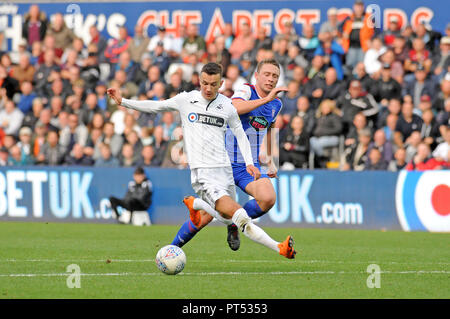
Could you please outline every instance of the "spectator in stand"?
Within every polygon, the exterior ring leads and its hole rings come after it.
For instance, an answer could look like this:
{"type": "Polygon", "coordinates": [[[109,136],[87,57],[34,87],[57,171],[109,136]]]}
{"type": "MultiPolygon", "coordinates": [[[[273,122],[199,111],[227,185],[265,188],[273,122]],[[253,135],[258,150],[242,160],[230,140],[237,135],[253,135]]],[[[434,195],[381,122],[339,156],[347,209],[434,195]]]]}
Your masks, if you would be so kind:
{"type": "Polygon", "coordinates": [[[435,96],[435,85],[431,80],[427,79],[427,73],[423,65],[418,65],[414,73],[414,78],[404,86],[403,96],[408,95],[412,97],[415,108],[419,107],[420,100],[423,95],[435,96]]]}
{"type": "Polygon", "coordinates": [[[91,40],[90,39],[90,44],[95,44],[97,48],[98,58],[99,56],[99,63],[103,63],[107,61],[106,60],[104,53],[108,45],[107,41],[100,33],[96,25],[92,25],[89,29],[89,33],[91,40]]]}
{"type": "Polygon", "coordinates": [[[382,128],[385,133],[387,140],[397,147],[401,147],[401,145],[399,145],[395,144],[395,131],[398,118],[398,115],[394,114],[389,114],[386,118],[386,125],[382,128]]]}
{"type": "Polygon", "coordinates": [[[125,143],[122,148],[121,152],[121,156],[119,157],[120,165],[123,167],[131,167],[135,166],[136,162],[135,161],[135,157],[133,151],[133,146],[127,143],[125,143]]]}
{"type": "Polygon", "coordinates": [[[396,127],[396,132],[401,134],[395,134],[395,144],[399,146],[403,144],[413,131],[419,131],[422,125],[422,119],[417,115],[413,113],[413,104],[410,102],[404,102],[402,106],[402,112],[397,122],[396,127]]]}
{"type": "Polygon", "coordinates": [[[65,163],[66,165],[75,166],[92,166],[94,165],[94,161],[91,156],[86,155],[84,152],[84,148],[81,144],[75,143],[72,149],[69,154],[65,157],[65,163]]]}
{"type": "Polygon", "coordinates": [[[322,100],[326,99],[337,100],[342,94],[344,87],[342,82],[337,80],[337,75],[336,71],[332,66],[325,71],[325,78],[322,80],[315,81],[311,83],[309,87],[308,94],[315,108],[322,100]]]}
{"type": "Polygon", "coordinates": [[[0,96],[4,102],[3,98],[8,99],[13,99],[15,92],[16,94],[19,90],[19,84],[17,80],[9,76],[5,68],[0,64],[0,96]]]}
{"type": "Polygon", "coordinates": [[[388,100],[395,99],[400,99],[402,95],[402,88],[400,84],[396,80],[391,77],[391,68],[390,64],[384,64],[381,70],[381,76],[379,79],[374,81],[372,88],[369,92],[374,96],[375,100],[383,105],[388,105],[388,100]]]}
{"type": "Polygon", "coordinates": [[[21,150],[21,152],[27,156],[28,156],[34,161],[33,151],[32,146],[32,131],[29,127],[25,127],[25,126],[20,129],[19,134],[19,140],[17,144],[21,150]]]}
{"type": "Polygon", "coordinates": [[[150,40],[147,49],[147,51],[151,52],[154,51],[157,45],[161,45],[163,49],[167,52],[171,50],[173,46],[173,39],[171,35],[166,32],[166,28],[164,26],[160,26],[157,28],[157,32],[150,40]]]}
{"type": "Polygon", "coordinates": [[[399,37],[401,34],[398,17],[393,15],[389,17],[388,24],[388,29],[382,32],[382,36],[384,44],[389,47],[393,47],[395,39],[399,37]]]}
{"type": "Polygon", "coordinates": [[[429,23],[423,20],[421,23],[417,24],[414,30],[414,38],[418,38],[422,39],[424,43],[426,48],[430,53],[434,52],[438,42],[440,41],[442,35],[438,32],[434,31],[429,23]]]}
{"type": "MultiPolygon", "coordinates": [[[[231,62],[231,55],[225,45],[225,38],[223,35],[215,38],[213,45],[210,44],[211,48],[215,48],[215,56],[214,61],[209,61],[211,62],[215,62],[221,65],[223,70],[223,74],[226,74],[227,69],[231,62]]],[[[245,53],[241,58],[241,61],[243,57],[244,58],[245,53]]]]}
{"type": "MultiPolygon", "coordinates": [[[[168,71],[170,64],[170,60],[169,56],[165,50],[163,41],[159,41],[156,45],[155,49],[151,51],[150,56],[151,60],[153,61],[153,65],[154,65],[158,66],[162,75],[163,75],[168,71]]],[[[192,56],[197,57],[196,53],[191,55],[192,56]]],[[[188,62],[190,58],[191,57],[189,57],[188,62]]]]}
{"type": "Polygon", "coordinates": [[[54,36],[55,42],[55,47],[64,51],[66,49],[71,46],[72,41],[76,37],[72,30],[68,28],[65,22],[62,14],[58,12],[53,15],[52,20],[48,29],[47,30],[46,34],[54,36]]]}
{"type": "Polygon", "coordinates": [[[106,61],[112,65],[116,64],[119,60],[119,57],[121,53],[127,50],[129,45],[131,42],[131,38],[128,34],[127,28],[123,26],[119,28],[119,36],[117,39],[113,39],[109,45],[105,48],[104,54],[106,61]]]}
{"type": "Polygon", "coordinates": [[[148,98],[152,98],[153,96],[152,92],[153,86],[156,82],[160,81],[161,76],[161,72],[159,67],[155,65],[152,65],[149,69],[147,73],[147,79],[140,84],[138,91],[138,95],[145,94],[148,98]]]}
{"type": "Polygon", "coordinates": [[[437,50],[432,56],[432,64],[431,69],[432,73],[436,76],[439,81],[444,77],[446,73],[450,71],[450,36],[441,37],[439,50],[437,50]]]}
{"type": "Polygon", "coordinates": [[[287,123],[291,122],[291,116],[297,109],[297,101],[300,96],[299,83],[295,81],[289,81],[287,87],[288,91],[281,97],[281,101],[283,106],[279,114],[283,116],[283,120],[287,123]]]}
{"type": "Polygon", "coordinates": [[[300,37],[299,38],[298,42],[300,47],[304,53],[305,54],[305,58],[309,61],[311,61],[314,56],[314,54],[319,45],[319,38],[316,36],[314,26],[310,24],[304,24],[302,30],[302,36],[300,37]]]}
{"type": "MultiPolygon", "coordinates": [[[[267,30],[263,27],[261,27],[256,30],[256,36],[254,45],[251,51],[246,51],[250,53],[250,57],[253,62],[256,58],[257,53],[259,49],[264,48],[272,48],[273,42],[272,38],[271,37],[267,35],[267,30]]],[[[284,39],[285,35],[284,33],[275,35],[275,41],[279,39],[280,37],[284,39]]],[[[298,39],[294,42],[297,44],[298,39]]],[[[287,29],[282,29],[285,30],[287,29]]]]}
{"type": "MultiPolygon", "coordinates": [[[[425,47],[424,41],[420,38],[415,38],[413,41],[413,48],[409,51],[408,58],[406,59],[404,67],[406,72],[414,73],[418,69],[420,65],[423,71],[429,72],[431,68],[432,61],[431,60],[431,55],[429,51],[425,47]]],[[[413,77],[408,75],[404,78],[407,83],[409,79],[413,77]]]]}
{"type": "Polygon", "coordinates": [[[144,36],[143,28],[140,24],[136,24],[134,31],[135,31],[134,35],[130,42],[128,47],[127,50],[130,55],[131,60],[135,63],[140,63],[142,57],[145,52],[146,52],[149,45],[150,40],[145,34],[144,36]]]}
{"type": "Polygon", "coordinates": [[[369,48],[369,41],[372,37],[374,33],[374,24],[368,22],[371,17],[370,13],[365,13],[363,0],[356,0],[353,6],[353,14],[343,23],[342,30],[342,43],[343,47],[346,52],[346,65],[352,70],[358,62],[362,62],[364,58],[364,54],[369,48]]]}
{"type": "Polygon", "coordinates": [[[345,148],[341,158],[341,170],[346,171],[351,170],[358,171],[363,171],[368,160],[369,148],[372,133],[369,129],[365,128],[359,132],[358,137],[358,143],[354,143],[345,148]]]}
{"type": "Polygon", "coordinates": [[[30,155],[26,155],[20,148],[17,144],[15,145],[14,145],[9,149],[10,155],[8,159],[8,165],[11,166],[27,166],[32,165],[34,164],[34,160],[30,155]]]}
{"type": "Polygon", "coordinates": [[[285,38],[280,38],[279,40],[275,40],[273,43],[272,50],[274,52],[275,60],[280,64],[282,68],[286,71],[287,67],[287,64],[289,60],[288,51],[289,43],[287,39],[285,38]]]}
{"type": "Polygon", "coordinates": [[[394,155],[394,159],[392,160],[391,161],[388,166],[388,170],[391,171],[396,172],[401,170],[404,169],[407,163],[406,160],[406,152],[404,148],[399,148],[395,151],[394,155]]]}
{"type": "Polygon", "coordinates": [[[354,69],[353,70],[352,75],[350,80],[359,80],[361,83],[362,89],[367,92],[370,92],[370,90],[373,85],[374,79],[367,74],[365,70],[365,67],[363,62],[358,62],[354,69]]]}
{"type": "Polygon", "coordinates": [[[21,127],[24,115],[16,106],[14,102],[10,100],[6,100],[4,108],[0,110],[0,128],[8,135],[13,135],[17,136],[18,133],[21,127]]]}
{"type": "Polygon", "coordinates": [[[328,20],[321,24],[320,28],[319,33],[327,32],[331,33],[331,34],[333,38],[337,38],[339,35],[339,24],[337,16],[338,11],[336,7],[332,7],[327,10],[327,16],[328,20]]]}
{"type": "Polygon", "coordinates": [[[99,159],[96,160],[94,166],[99,167],[111,167],[115,168],[120,166],[120,163],[118,159],[112,155],[110,147],[108,144],[101,143],[100,146],[100,151],[101,155],[99,159]]]}
{"type": "Polygon", "coordinates": [[[337,100],[337,104],[342,113],[342,118],[344,126],[344,134],[347,133],[354,118],[357,113],[362,112],[367,119],[370,126],[373,127],[376,122],[376,117],[379,110],[378,105],[372,95],[363,91],[362,88],[361,82],[357,80],[352,80],[349,85],[348,91],[337,100]]]}
{"type": "Polygon", "coordinates": [[[405,168],[405,169],[409,171],[414,170],[423,171],[429,169],[427,165],[427,163],[430,158],[430,149],[428,144],[422,142],[418,144],[417,150],[416,154],[411,161],[409,161],[405,168]]]}
{"type": "Polygon", "coordinates": [[[320,55],[324,57],[324,62],[325,66],[334,68],[337,74],[337,80],[343,80],[344,76],[344,72],[342,64],[342,57],[344,56],[345,52],[341,45],[336,41],[334,40],[331,32],[323,32],[319,34],[320,43],[315,51],[315,55],[320,55]]]}
{"type": "Polygon", "coordinates": [[[29,81],[29,82],[33,81],[35,71],[35,67],[34,66],[30,64],[30,58],[28,53],[24,53],[20,56],[18,65],[13,66],[12,69],[11,74],[10,76],[18,81],[20,86],[24,81],[29,81]]]}
{"type": "Polygon", "coordinates": [[[31,111],[27,112],[25,116],[24,117],[22,124],[23,126],[27,126],[33,129],[33,131],[36,123],[39,119],[41,111],[44,109],[44,105],[41,99],[37,97],[33,99],[32,103],[32,107],[31,111]]]}
{"type": "MultiPolygon", "coordinates": [[[[315,116],[314,111],[310,106],[309,100],[306,96],[302,96],[297,99],[297,110],[291,115],[294,116],[298,116],[302,118],[303,119],[304,127],[303,129],[308,136],[312,136],[313,130],[315,126],[315,116]]],[[[290,122],[290,117],[289,120],[290,122]]]]}
{"type": "Polygon", "coordinates": [[[299,116],[294,116],[291,121],[290,125],[290,129],[283,139],[280,143],[280,164],[286,166],[287,163],[296,168],[305,168],[308,162],[309,148],[309,136],[304,130],[304,123],[303,119],[299,116]]]}
{"type": "Polygon", "coordinates": [[[241,55],[245,52],[251,51],[254,47],[255,39],[252,34],[250,26],[246,23],[243,23],[240,27],[240,32],[233,41],[229,49],[231,56],[231,62],[234,64],[238,64],[240,59],[241,55]]]}
{"type": "Polygon", "coordinates": [[[22,37],[26,39],[29,47],[31,47],[35,41],[43,41],[47,30],[48,24],[47,16],[44,12],[40,11],[39,6],[36,4],[30,6],[29,11],[24,16],[24,22],[22,28],[22,37]]]}
{"type": "Polygon", "coordinates": [[[326,66],[324,64],[324,57],[319,55],[315,55],[317,56],[314,56],[311,62],[311,64],[307,71],[307,73],[308,81],[310,85],[316,81],[321,82],[325,77],[326,66]]]}
{"type": "Polygon", "coordinates": [[[368,41],[369,49],[365,52],[364,57],[364,63],[366,72],[370,75],[373,75],[380,71],[382,67],[379,57],[386,52],[386,48],[383,44],[381,37],[376,37],[368,41]]]}
{"type": "Polygon", "coordinates": [[[434,115],[432,109],[428,109],[422,112],[422,124],[420,128],[421,136],[422,140],[429,145],[430,145],[431,149],[434,149],[437,145],[437,141],[440,136],[439,127],[434,119],[434,115]]]}
{"type": "Polygon", "coordinates": [[[406,159],[407,163],[409,163],[417,152],[419,144],[422,142],[421,136],[419,131],[413,131],[406,141],[404,145],[401,147],[405,147],[406,153],[406,159]]]}
{"type": "Polygon", "coordinates": [[[368,154],[368,160],[366,163],[364,170],[386,170],[388,165],[388,163],[383,159],[382,154],[378,148],[372,148],[368,154]]]}
{"type": "Polygon", "coordinates": [[[445,134],[447,127],[450,127],[450,98],[447,98],[444,104],[444,110],[443,110],[438,113],[436,117],[436,121],[439,127],[439,130],[442,137],[445,134]]]}
{"type": "Polygon", "coordinates": [[[115,71],[114,79],[110,82],[115,81],[116,85],[120,87],[121,92],[124,97],[129,98],[133,97],[137,95],[138,89],[137,85],[133,82],[127,81],[127,73],[123,70],[119,69],[115,71]]]}
{"type": "Polygon", "coordinates": [[[136,163],[137,166],[157,166],[154,161],[155,159],[155,154],[154,149],[152,145],[147,145],[142,148],[142,149],[139,157],[136,163]]]}
{"type": "Polygon", "coordinates": [[[196,54],[199,60],[201,60],[203,56],[206,51],[206,44],[204,38],[198,34],[198,26],[194,24],[187,25],[186,33],[186,37],[183,43],[183,47],[181,55],[182,62],[187,62],[187,57],[191,54],[196,54]]]}
{"type": "Polygon", "coordinates": [[[68,121],[68,126],[62,129],[60,135],[60,144],[64,147],[67,152],[70,152],[75,144],[77,144],[83,147],[85,146],[88,138],[89,133],[87,127],[79,120],[79,116],[76,114],[70,114],[68,121]]]}
{"type": "Polygon", "coordinates": [[[53,50],[48,50],[44,52],[44,63],[40,64],[34,75],[33,83],[35,83],[35,87],[36,93],[40,96],[44,96],[48,93],[46,92],[47,86],[47,82],[49,77],[52,72],[59,72],[60,68],[55,62],[55,54],[53,50]]]}
{"type": "Polygon", "coordinates": [[[233,27],[231,23],[226,23],[224,27],[224,34],[223,34],[225,38],[225,47],[229,50],[230,47],[235,37],[233,30],[233,27]]]}
{"type": "Polygon", "coordinates": [[[127,51],[123,51],[119,56],[118,62],[112,70],[110,77],[110,78],[114,78],[115,77],[115,73],[120,70],[124,71],[126,73],[126,77],[125,81],[128,82],[132,82],[136,85],[135,79],[139,68],[138,64],[131,60],[131,56],[129,52],[127,51]]]}
{"type": "MultiPolygon", "coordinates": [[[[289,43],[297,43],[299,38],[293,25],[292,21],[285,21],[281,29],[281,33],[276,35],[273,41],[277,41],[282,38],[286,39],[289,43]]],[[[263,30],[265,35],[265,29],[263,28],[259,28],[263,30]]]]}
{"type": "Polygon", "coordinates": [[[448,156],[450,149],[450,127],[447,127],[445,134],[443,134],[444,140],[443,142],[438,145],[437,146],[432,153],[433,157],[439,160],[443,160],[448,162],[450,159],[448,156]]]}
{"type": "Polygon", "coordinates": [[[35,92],[33,92],[33,87],[32,83],[28,81],[24,81],[21,85],[21,92],[19,96],[19,100],[17,104],[17,106],[23,114],[26,114],[32,110],[32,107],[33,101],[37,96],[35,92]]]}
{"type": "Polygon", "coordinates": [[[234,92],[235,91],[244,84],[247,83],[246,79],[241,76],[240,73],[238,65],[232,64],[230,64],[227,70],[226,77],[222,80],[224,80],[222,85],[218,92],[220,92],[224,91],[226,89],[230,89],[234,92]]]}
{"type": "Polygon", "coordinates": [[[154,139],[152,144],[154,151],[154,156],[153,160],[152,160],[155,166],[161,166],[164,159],[167,153],[169,142],[165,140],[164,139],[164,134],[162,126],[156,126],[153,132],[153,135],[154,139]]]}
{"type": "Polygon", "coordinates": [[[369,151],[374,148],[376,148],[380,151],[382,156],[382,160],[387,163],[390,163],[393,158],[393,155],[394,151],[391,142],[386,139],[386,135],[382,129],[380,129],[374,132],[373,141],[369,146],[369,151]]]}
{"type": "Polygon", "coordinates": [[[386,126],[387,117],[391,114],[398,116],[400,114],[402,106],[401,100],[397,98],[391,98],[386,105],[386,101],[384,99],[382,103],[381,102],[381,107],[380,112],[379,112],[377,117],[376,128],[381,128],[385,126],[386,126]]]}
{"type": "Polygon", "coordinates": [[[439,112],[444,110],[445,108],[444,104],[450,97],[450,73],[447,74],[449,75],[445,77],[441,80],[440,85],[440,90],[438,90],[437,95],[433,100],[433,104],[432,107],[434,111],[439,112]]]}
{"type": "Polygon", "coordinates": [[[348,132],[345,136],[344,145],[347,146],[354,144],[357,140],[360,133],[363,129],[368,129],[372,132],[372,131],[368,125],[367,120],[367,119],[362,112],[355,114],[352,123],[348,132]]]}
{"type": "Polygon", "coordinates": [[[65,155],[65,150],[63,146],[59,142],[59,135],[57,131],[49,131],[47,134],[45,143],[41,147],[36,159],[37,159],[37,163],[45,165],[52,166],[60,165],[63,163],[65,155]]]}
{"type": "Polygon", "coordinates": [[[99,142],[109,145],[111,150],[112,156],[118,158],[120,154],[124,140],[122,136],[114,132],[114,123],[110,122],[106,122],[103,126],[103,135],[100,137],[99,142]]]}
{"type": "Polygon", "coordinates": [[[316,126],[314,130],[313,135],[310,139],[310,145],[321,167],[324,167],[322,163],[326,160],[324,150],[326,148],[338,146],[339,142],[339,136],[342,132],[342,121],[337,111],[335,102],[331,100],[324,100],[320,104],[316,114],[317,121],[316,122],[316,126]]]}

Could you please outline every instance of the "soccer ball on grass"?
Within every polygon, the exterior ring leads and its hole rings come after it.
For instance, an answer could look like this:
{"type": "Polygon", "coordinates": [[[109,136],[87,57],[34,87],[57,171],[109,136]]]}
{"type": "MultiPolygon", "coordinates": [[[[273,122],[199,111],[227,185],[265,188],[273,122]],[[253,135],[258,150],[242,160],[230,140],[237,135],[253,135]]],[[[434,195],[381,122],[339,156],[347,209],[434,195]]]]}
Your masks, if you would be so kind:
{"type": "Polygon", "coordinates": [[[170,275],[175,275],[179,273],[184,269],[186,262],[186,256],[184,252],[180,247],[173,245],[168,245],[161,248],[158,252],[155,259],[156,265],[160,271],[161,271],[165,274],[170,275]]]}

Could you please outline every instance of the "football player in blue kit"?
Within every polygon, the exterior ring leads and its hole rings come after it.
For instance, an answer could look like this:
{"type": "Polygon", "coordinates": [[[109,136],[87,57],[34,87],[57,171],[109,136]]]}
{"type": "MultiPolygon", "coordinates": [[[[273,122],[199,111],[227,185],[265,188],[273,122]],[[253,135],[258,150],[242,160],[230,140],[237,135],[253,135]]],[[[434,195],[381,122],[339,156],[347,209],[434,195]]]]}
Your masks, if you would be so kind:
{"type": "MultiPolygon", "coordinates": [[[[271,157],[272,142],[272,128],[282,107],[282,101],[277,97],[278,93],[287,91],[286,87],[276,87],[280,73],[280,67],[276,60],[262,60],[257,66],[255,75],[256,85],[245,84],[236,90],[231,100],[237,110],[251,146],[254,165],[260,169],[259,156],[264,138],[267,134],[267,163],[268,168],[266,173],[262,173],[260,178],[256,180],[246,171],[246,167],[235,138],[228,129],[226,133],[226,146],[232,166],[235,184],[254,199],[248,201],[243,207],[252,219],[260,217],[272,208],[276,200],[276,194],[270,179],[277,176],[277,168],[271,157]]],[[[194,196],[188,196],[183,201],[190,211],[190,217],[181,227],[171,244],[181,247],[194,237],[197,232],[211,222],[214,217],[202,210],[195,210],[193,206],[194,196]]],[[[240,245],[239,233],[235,224],[227,225],[228,231],[227,241],[232,250],[238,250],[240,245]]]]}

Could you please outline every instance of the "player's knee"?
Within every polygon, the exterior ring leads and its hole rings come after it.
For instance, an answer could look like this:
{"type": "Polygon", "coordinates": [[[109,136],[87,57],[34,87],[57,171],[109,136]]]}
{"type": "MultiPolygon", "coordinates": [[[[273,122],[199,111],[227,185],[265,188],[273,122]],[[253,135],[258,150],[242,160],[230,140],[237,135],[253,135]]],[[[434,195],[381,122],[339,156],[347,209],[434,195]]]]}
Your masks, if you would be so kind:
{"type": "Polygon", "coordinates": [[[263,212],[267,212],[268,211],[274,206],[276,201],[276,197],[275,196],[267,195],[257,202],[263,212]]]}

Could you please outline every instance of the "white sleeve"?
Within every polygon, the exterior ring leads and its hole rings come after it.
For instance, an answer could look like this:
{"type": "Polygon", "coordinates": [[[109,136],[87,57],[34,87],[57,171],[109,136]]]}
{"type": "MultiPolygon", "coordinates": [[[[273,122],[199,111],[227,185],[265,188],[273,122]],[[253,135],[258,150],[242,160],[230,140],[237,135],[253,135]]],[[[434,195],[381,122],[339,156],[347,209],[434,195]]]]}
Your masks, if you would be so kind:
{"type": "Polygon", "coordinates": [[[121,105],[128,108],[137,110],[143,112],[151,113],[155,113],[163,111],[179,111],[179,102],[180,100],[178,95],[166,100],[161,101],[143,100],[133,100],[122,98],[121,105]]]}
{"type": "Polygon", "coordinates": [[[229,119],[228,124],[234,136],[235,136],[240,150],[246,165],[246,166],[250,165],[254,165],[252,156],[250,143],[246,135],[239,117],[235,108],[233,107],[232,113],[229,119]]]}
{"type": "Polygon", "coordinates": [[[250,100],[251,94],[251,90],[249,86],[247,85],[240,85],[234,93],[231,99],[235,99],[236,98],[241,99],[246,101],[250,100]]]}

